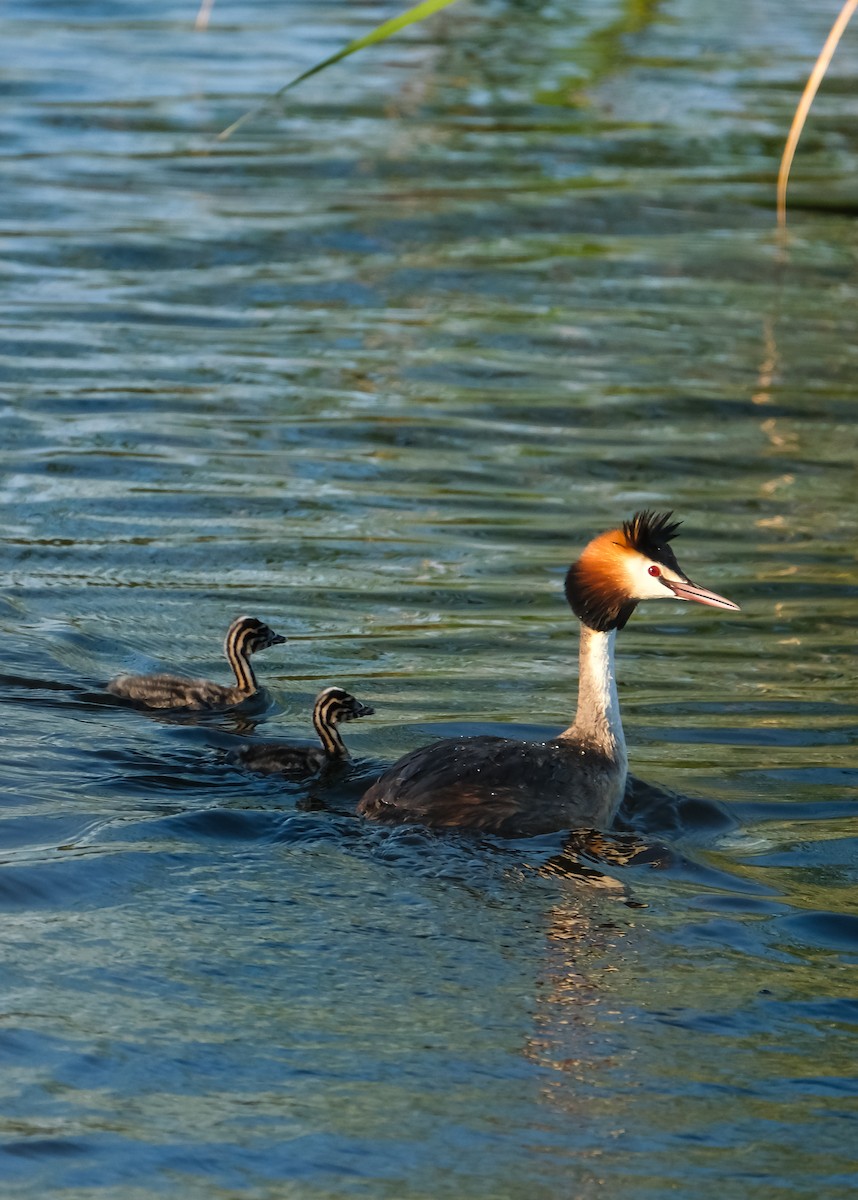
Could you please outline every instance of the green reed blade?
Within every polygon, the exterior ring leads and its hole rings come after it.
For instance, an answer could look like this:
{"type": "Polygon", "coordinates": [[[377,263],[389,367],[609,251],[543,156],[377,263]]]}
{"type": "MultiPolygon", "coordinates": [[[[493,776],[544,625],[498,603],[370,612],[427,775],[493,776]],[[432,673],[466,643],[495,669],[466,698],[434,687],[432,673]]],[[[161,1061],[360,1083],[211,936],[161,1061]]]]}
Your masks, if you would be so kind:
{"type": "Polygon", "coordinates": [[[456,0],[420,0],[420,2],[399,15],[383,22],[369,33],[351,42],[332,55],[303,72],[266,99],[264,103],[245,113],[236,121],[218,135],[218,140],[225,140],[250,118],[262,111],[286,92],[305,80],[357,51],[384,40],[411,24],[426,18],[456,2],[456,0]]]}

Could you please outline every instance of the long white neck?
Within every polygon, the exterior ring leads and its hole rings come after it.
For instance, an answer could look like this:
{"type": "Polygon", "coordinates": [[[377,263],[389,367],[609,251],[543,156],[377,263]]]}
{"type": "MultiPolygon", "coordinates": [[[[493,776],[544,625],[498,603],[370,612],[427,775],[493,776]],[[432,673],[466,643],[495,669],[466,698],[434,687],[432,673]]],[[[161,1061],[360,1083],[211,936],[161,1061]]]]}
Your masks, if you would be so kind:
{"type": "Polygon", "coordinates": [[[560,736],[582,742],[626,768],[626,749],[620,714],[615,674],[614,653],[616,629],[606,633],[593,630],[582,624],[580,637],[578,706],[574,724],[560,736]]]}

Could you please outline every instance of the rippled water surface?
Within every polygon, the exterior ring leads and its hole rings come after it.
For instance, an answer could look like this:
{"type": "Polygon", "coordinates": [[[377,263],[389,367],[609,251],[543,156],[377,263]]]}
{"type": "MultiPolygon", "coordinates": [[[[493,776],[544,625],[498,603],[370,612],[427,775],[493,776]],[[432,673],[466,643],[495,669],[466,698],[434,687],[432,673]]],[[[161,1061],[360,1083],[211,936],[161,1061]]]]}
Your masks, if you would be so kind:
{"type": "Polygon", "coordinates": [[[787,246],[773,236],[773,178],[792,107],[837,6],[798,2],[470,2],[312,80],[223,143],[213,136],[265,94],[397,10],[397,5],[216,0],[208,32],[193,32],[193,4],[10,2],[0,16],[6,62],[2,228],[2,636],[0,1179],[8,1197],[473,1198],[854,1196],[857,1178],[858,815],[855,734],[856,271],[855,32],[841,46],[798,152],[787,246]],[[740,602],[740,615],[670,604],[640,608],[619,640],[619,678],[634,781],[617,835],[581,849],[560,835],[508,843],[364,825],[351,814],[365,783],[401,752],[451,731],[556,732],[575,706],[576,628],[562,600],[563,571],[585,540],[642,507],[673,508],[685,522],[677,553],[690,576],[740,602]],[[104,693],[112,674],[167,666],[226,680],[222,633],[238,612],[259,614],[290,639],[257,660],[272,699],[262,716],[185,720],[139,714],[104,693]],[[291,783],[241,770],[228,755],[246,737],[309,737],[312,696],[337,681],[377,710],[345,730],[355,763],[328,783],[291,783]]]}

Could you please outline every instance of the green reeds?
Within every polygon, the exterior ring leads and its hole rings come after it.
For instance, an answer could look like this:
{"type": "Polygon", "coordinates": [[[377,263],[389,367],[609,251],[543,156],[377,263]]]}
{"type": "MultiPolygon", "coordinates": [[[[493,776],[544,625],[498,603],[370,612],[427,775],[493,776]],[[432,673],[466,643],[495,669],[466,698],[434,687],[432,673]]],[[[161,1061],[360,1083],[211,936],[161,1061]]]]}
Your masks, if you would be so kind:
{"type": "Polygon", "coordinates": [[[424,19],[456,2],[456,0],[421,0],[421,2],[397,16],[384,22],[367,34],[352,41],[335,53],[294,78],[270,96],[260,105],[247,112],[218,135],[218,140],[226,140],[247,121],[273,103],[288,91],[302,82],[355,52],[385,40],[409,25],[424,19]]]}

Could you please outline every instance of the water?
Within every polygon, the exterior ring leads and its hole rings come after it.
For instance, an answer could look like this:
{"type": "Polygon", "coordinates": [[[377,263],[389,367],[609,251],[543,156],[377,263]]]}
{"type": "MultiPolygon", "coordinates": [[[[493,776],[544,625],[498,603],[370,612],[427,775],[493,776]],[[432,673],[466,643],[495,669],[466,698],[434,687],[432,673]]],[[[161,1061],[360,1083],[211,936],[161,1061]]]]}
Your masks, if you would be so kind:
{"type": "Polygon", "coordinates": [[[386,5],[216,3],[209,33],[193,34],[193,6],[94,3],[68,11],[43,3],[8,5],[0,19],[7,56],[0,367],[2,378],[2,929],[0,1177],[8,1197],[467,1197],[846,1197],[856,1189],[854,1049],[858,944],[854,644],[855,367],[854,36],[846,35],[799,150],[786,252],[773,236],[773,174],[796,95],[833,15],[806,4],[501,3],[457,6],[443,17],[312,81],[222,145],[211,136],[265,93],[391,13],[386,5]],[[686,524],[676,550],[689,575],[741,603],[741,615],[673,605],[642,607],[620,638],[621,697],[636,782],[622,847],[646,846],[629,866],[599,846],[576,858],[559,835],[511,844],[366,826],[349,815],[366,782],[398,753],[451,730],[553,732],[574,706],[575,629],[562,601],[562,572],[585,539],[641,507],[674,508],[686,524]],[[170,722],[108,702],[102,683],[116,672],[174,666],[225,679],[219,641],[240,611],[265,617],[291,640],[258,659],[273,696],[258,736],[308,736],[312,696],[337,681],[377,710],[346,729],[355,767],[327,788],[251,777],[225,756],[248,731],[234,718],[170,722]]]}

